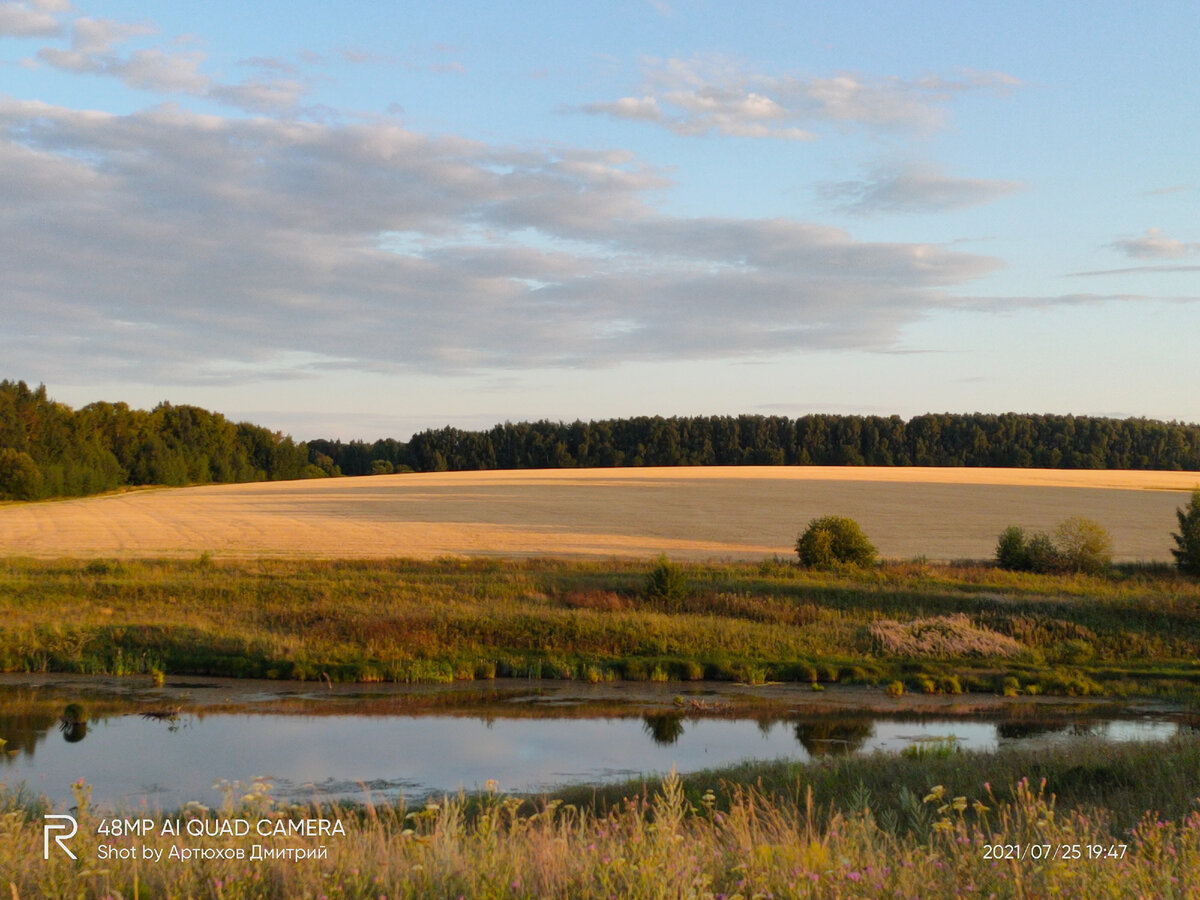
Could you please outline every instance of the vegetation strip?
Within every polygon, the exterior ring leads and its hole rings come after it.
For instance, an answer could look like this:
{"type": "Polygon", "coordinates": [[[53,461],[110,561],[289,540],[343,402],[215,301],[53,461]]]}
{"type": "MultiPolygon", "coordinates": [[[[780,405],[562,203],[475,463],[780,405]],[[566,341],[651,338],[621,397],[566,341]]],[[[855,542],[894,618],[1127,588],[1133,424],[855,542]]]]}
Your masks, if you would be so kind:
{"type": "Polygon", "coordinates": [[[1200,470],[1200,425],[1146,420],[1027,414],[929,414],[902,421],[901,417],[810,415],[794,419],[779,416],[641,417],[598,421],[506,423],[475,432],[448,427],[421,431],[408,440],[294,442],[290,436],[193,406],[163,403],[146,412],[121,403],[96,402],[76,410],[50,399],[44,385],[32,389],[23,381],[0,380],[0,501],[80,496],[134,486],[245,482],[416,471],[668,466],[944,466],[1138,470],[1200,470]]]}
{"type": "Polygon", "coordinates": [[[1200,691],[1200,585],[1168,568],[1118,567],[1099,575],[1009,572],[989,567],[891,563],[868,569],[806,570],[782,561],[730,565],[622,562],[500,561],[267,561],[229,563],[200,561],[44,562],[11,559],[0,562],[0,670],[11,672],[71,672],[89,674],[193,674],[327,681],[444,682],[502,677],[651,681],[786,681],[882,685],[898,681],[907,692],[1152,695],[1188,699],[1200,691]]]}
{"type": "Polygon", "coordinates": [[[926,897],[1186,897],[1200,890],[1200,743],[1193,736],[1161,746],[1085,744],[1046,751],[829,759],[807,765],[771,764],[614,788],[603,794],[576,790],[534,800],[495,793],[442,798],[414,808],[369,802],[358,806],[294,806],[275,801],[268,784],[228,785],[224,806],[216,811],[192,804],[168,817],[195,823],[165,836],[160,816],[148,827],[98,834],[104,818],[90,808],[85,784],[76,789],[79,835],[71,844],[76,861],[58,853],[42,861],[41,803],[14,790],[0,793],[0,883],[15,897],[178,897],[507,898],[926,897]],[[234,817],[256,823],[255,833],[304,834],[286,822],[337,821],[345,834],[272,840],[269,855],[251,859],[253,841],[220,828],[234,817]],[[168,863],[97,862],[101,844],[113,848],[178,854],[168,863]]]}

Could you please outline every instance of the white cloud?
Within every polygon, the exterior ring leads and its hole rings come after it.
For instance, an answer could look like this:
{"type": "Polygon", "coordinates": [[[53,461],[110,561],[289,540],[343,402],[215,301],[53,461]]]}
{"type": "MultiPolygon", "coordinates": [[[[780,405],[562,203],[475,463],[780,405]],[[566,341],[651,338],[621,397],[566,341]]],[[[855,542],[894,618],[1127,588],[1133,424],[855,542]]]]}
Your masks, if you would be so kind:
{"type": "MultiPolygon", "coordinates": [[[[258,114],[290,114],[296,111],[300,99],[309,92],[308,85],[298,77],[256,78],[239,83],[225,83],[214,80],[200,71],[206,57],[200,52],[141,48],[126,52],[123,47],[133,40],[156,34],[155,28],[147,24],[118,22],[110,19],[79,17],[70,23],[70,48],[42,47],[37,54],[42,61],[62,71],[111,77],[134,89],[167,95],[178,94],[207,97],[218,103],[258,114]]],[[[290,64],[273,58],[251,58],[245,64],[261,70],[283,74],[294,74],[297,70],[290,64]]]]}
{"type": "Polygon", "coordinates": [[[182,93],[197,94],[206,91],[211,81],[198,70],[205,57],[199,52],[166,52],[158,48],[138,49],[128,53],[120,53],[120,48],[134,39],[154,34],[156,29],[146,24],[82,17],[71,22],[69,49],[43,47],[38,52],[38,58],[56,68],[64,71],[113,77],[132,88],[161,93],[182,93]]]}
{"type": "Polygon", "coordinates": [[[2,2],[0,6],[0,36],[23,37],[54,36],[61,33],[62,27],[52,12],[58,11],[55,4],[48,4],[13,2],[2,2]]]}
{"type": "Polygon", "coordinates": [[[125,43],[134,38],[154,34],[154,27],[137,23],[124,23],[108,19],[95,19],[84,17],[75,19],[71,24],[71,50],[84,54],[97,54],[108,53],[114,46],[125,43]]]}
{"type": "Polygon", "coordinates": [[[1161,228],[1151,227],[1143,235],[1132,237],[1122,237],[1112,242],[1109,246],[1132,258],[1145,259],[1180,258],[1200,250],[1200,242],[1185,242],[1168,236],[1161,228]]]}
{"type": "Polygon", "coordinates": [[[295,109],[300,99],[309,92],[307,85],[300,81],[292,79],[278,79],[270,81],[249,81],[238,84],[222,84],[214,85],[207,91],[207,96],[225,105],[231,106],[250,112],[265,114],[273,114],[284,113],[295,109]]]}
{"type": "Polygon", "coordinates": [[[989,179],[971,179],[945,175],[933,166],[911,166],[900,169],[876,171],[869,179],[826,184],[820,192],[842,209],[856,213],[921,213],[950,211],[983,204],[1023,190],[1025,186],[1021,182],[989,179]]]}
{"type": "Polygon", "coordinates": [[[162,93],[202,93],[209,86],[209,79],[197,70],[204,57],[200,53],[169,54],[157,49],[138,50],[122,58],[112,54],[43,48],[38,53],[39,58],[56,68],[72,72],[113,76],[131,88],[162,93]]]}
{"type": "Polygon", "coordinates": [[[944,105],[956,94],[974,90],[1007,90],[1020,82],[1005,73],[980,73],[965,69],[952,79],[931,75],[910,81],[895,77],[879,78],[856,73],[840,73],[830,76],[769,75],[752,71],[722,57],[690,59],[647,60],[640,94],[582,105],[581,112],[656,123],[686,137],[710,134],[807,140],[816,137],[810,127],[821,123],[906,131],[924,131],[942,126],[944,105]]]}
{"type": "Polygon", "coordinates": [[[666,118],[657,101],[654,97],[625,97],[612,102],[587,104],[583,109],[588,113],[607,114],[619,118],[641,120],[659,123],[664,123],[666,118]]]}
{"type": "Polygon", "coordinates": [[[0,296],[0,354],[19,371],[56,359],[63,377],[81,371],[158,383],[221,378],[237,383],[290,358],[358,368],[457,371],[488,366],[605,365],[625,360],[755,356],[812,347],[891,347],[905,325],[939,307],[969,305],[952,292],[1002,265],[998,260],[931,244],[860,242],[844,231],[785,219],[688,218],[664,215],[645,198],[668,181],[627,154],[574,150],[534,151],[416,133],[386,121],[342,125],[204,116],[167,107],[121,116],[11,100],[0,102],[0,161],[9,175],[0,207],[0,261],[7,289],[0,296]]]}

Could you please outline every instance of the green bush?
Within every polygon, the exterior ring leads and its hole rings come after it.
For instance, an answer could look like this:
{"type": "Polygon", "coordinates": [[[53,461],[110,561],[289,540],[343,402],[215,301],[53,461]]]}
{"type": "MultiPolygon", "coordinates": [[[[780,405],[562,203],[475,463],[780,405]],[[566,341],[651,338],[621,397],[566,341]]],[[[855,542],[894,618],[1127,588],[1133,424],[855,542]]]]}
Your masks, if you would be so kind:
{"type": "Polygon", "coordinates": [[[1038,573],[1050,573],[1059,571],[1061,567],[1060,557],[1052,539],[1048,534],[1040,532],[1033,535],[1026,546],[1028,565],[1027,571],[1038,573]]]}
{"type": "Polygon", "coordinates": [[[1014,525],[1007,528],[1002,533],[999,539],[996,550],[996,563],[1000,568],[1016,571],[1025,571],[1029,569],[1029,557],[1027,545],[1028,541],[1023,528],[1014,525]]]}
{"type": "Polygon", "coordinates": [[[858,523],[849,518],[837,516],[826,516],[812,521],[796,541],[796,550],[801,564],[810,568],[825,569],[840,565],[870,566],[876,563],[876,549],[867,538],[858,523]]]}
{"type": "Polygon", "coordinates": [[[688,592],[686,579],[682,570],[664,555],[659,557],[647,577],[646,594],[649,599],[666,608],[676,608],[686,597],[688,592]]]}
{"type": "Polygon", "coordinates": [[[1172,535],[1177,545],[1171,552],[1175,558],[1178,569],[1185,574],[1200,575],[1200,490],[1195,490],[1187,507],[1176,510],[1181,532],[1172,535]]]}
{"type": "Polygon", "coordinates": [[[35,462],[27,453],[5,447],[0,449],[0,500],[27,500],[36,499],[42,490],[43,476],[35,462]]]}
{"type": "Polygon", "coordinates": [[[1098,573],[1110,568],[1113,545],[1110,533],[1095,521],[1081,517],[1070,517],[1056,528],[1053,538],[1042,531],[1029,536],[1018,526],[1010,526],[1000,535],[996,550],[996,564],[1003,569],[1040,573],[1071,572],[1098,573]]]}

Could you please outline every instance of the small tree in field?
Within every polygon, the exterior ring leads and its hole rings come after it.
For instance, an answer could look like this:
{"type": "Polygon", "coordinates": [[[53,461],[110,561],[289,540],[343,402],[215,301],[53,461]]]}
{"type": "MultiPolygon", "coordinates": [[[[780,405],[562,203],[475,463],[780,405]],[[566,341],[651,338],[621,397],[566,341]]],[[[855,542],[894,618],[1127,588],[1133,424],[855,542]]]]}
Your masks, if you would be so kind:
{"type": "Polygon", "coordinates": [[[826,516],[812,521],[797,539],[796,549],[801,565],[812,568],[828,568],[838,565],[870,566],[876,562],[876,549],[867,538],[858,523],[849,518],[837,516],[826,516]]]}
{"type": "Polygon", "coordinates": [[[1064,520],[1055,531],[1055,545],[1063,568],[1072,571],[1090,573],[1102,572],[1111,565],[1113,542],[1107,530],[1093,520],[1076,516],[1064,520]]]}
{"type": "Polygon", "coordinates": [[[1007,528],[1002,533],[999,539],[996,550],[996,563],[1000,568],[1016,571],[1024,571],[1029,569],[1030,563],[1026,536],[1023,528],[1014,525],[1007,528]]]}
{"type": "Polygon", "coordinates": [[[688,591],[686,578],[681,568],[662,555],[656,561],[647,578],[646,591],[648,598],[660,605],[669,609],[675,608],[687,597],[688,591]]]}
{"type": "Polygon", "coordinates": [[[1200,575],[1200,490],[1194,490],[1188,507],[1177,509],[1177,515],[1180,526],[1180,533],[1172,535],[1177,545],[1171,552],[1175,558],[1179,571],[1190,575],[1200,575]]]}

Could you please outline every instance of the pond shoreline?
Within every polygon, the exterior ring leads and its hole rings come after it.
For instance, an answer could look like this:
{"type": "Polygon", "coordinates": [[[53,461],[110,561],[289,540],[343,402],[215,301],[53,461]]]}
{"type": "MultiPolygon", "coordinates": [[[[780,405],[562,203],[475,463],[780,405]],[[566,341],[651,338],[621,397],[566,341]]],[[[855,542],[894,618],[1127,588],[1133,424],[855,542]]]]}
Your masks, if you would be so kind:
{"type": "Polygon", "coordinates": [[[1111,697],[1007,696],[985,693],[888,695],[882,686],[830,685],[819,691],[796,683],[741,684],[721,681],[584,683],[566,680],[497,679],[446,684],[352,684],[186,676],[166,677],[160,686],[147,676],[96,676],[61,674],[0,674],[0,713],[17,691],[40,702],[94,701],[116,714],[174,708],[181,713],[252,712],[267,714],[326,715],[487,715],[504,718],[597,716],[634,717],[652,713],[681,712],[690,717],[743,717],[803,715],[871,714],[979,718],[1009,718],[1018,713],[1072,713],[1083,716],[1119,713],[1124,716],[1188,714],[1183,704],[1147,698],[1117,700],[1111,697]]]}

